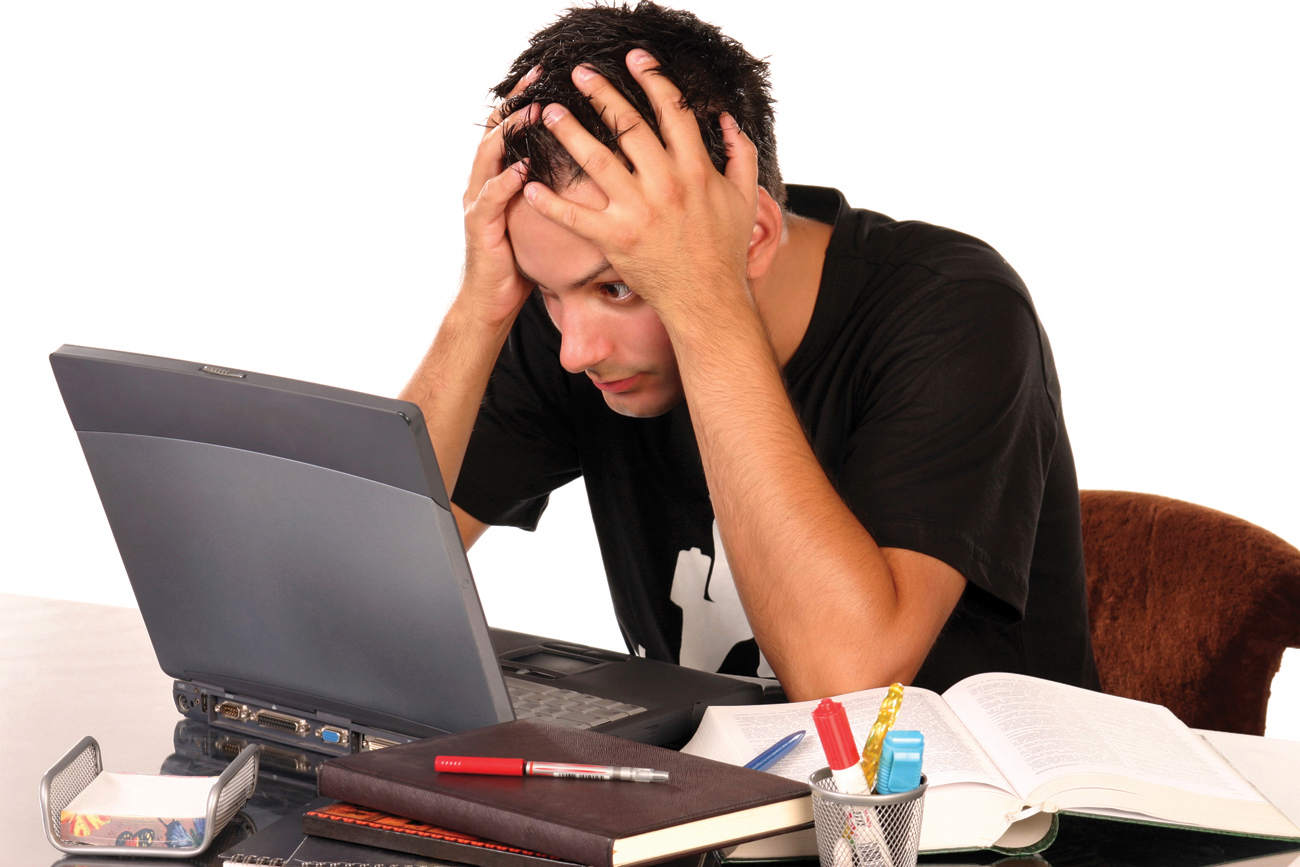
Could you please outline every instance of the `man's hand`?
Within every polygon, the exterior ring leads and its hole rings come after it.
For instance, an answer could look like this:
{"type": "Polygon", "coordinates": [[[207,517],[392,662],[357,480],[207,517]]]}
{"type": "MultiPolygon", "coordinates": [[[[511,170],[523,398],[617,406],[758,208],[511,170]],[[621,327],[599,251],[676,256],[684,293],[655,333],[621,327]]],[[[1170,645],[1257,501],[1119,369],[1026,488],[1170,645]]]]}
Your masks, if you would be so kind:
{"type": "MultiPolygon", "coordinates": [[[[524,185],[523,165],[504,166],[503,132],[510,125],[535,121],[537,107],[531,105],[502,120],[499,109],[489,117],[486,132],[477,148],[465,197],[466,262],[461,288],[428,352],[400,396],[421,406],[447,491],[454,491],[471,432],[493,367],[511,326],[532,288],[517,271],[506,228],[505,207],[524,185]]],[[[485,526],[453,506],[465,546],[469,547],[485,526]]],[[[520,93],[536,78],[536,70],[522,77],[509,95],[520,93]]]]}
{"type": "MultiPolygon", "coordinates": [[[[518,273],[506,227],[506,206],[523,187],[527,168],[523,161],[504,167],[504,132],[513,126],[535,122],[539,113],[539,106],[531,104],[502,119],[499,107],[488,117],[485,133],[476,151],[464,197],[466,253],[461,296],[486,323],[497,324],[513,322],[532,288],[518,273]]],[[[523,91],[535,80],[540,70],[535,68],[523,77],[512,90],[507,99],[523,91]]]]}
{"type": "MultiPolygon", "coordinates": [[[[654,71],[654,61],[634,50],[627,63],[657,112],[664,145],[605,79],[584,69],[574,71],[574,81],[617,133],[626,164],[594,140],[566,111],[548,105],[541,118],[609,200],[602,208],[583,207],[534,182],[525,186],[525,197],[539,213],[596,245],[623,281],[653,307],[671,338],[718,526],[744,610],[758,644],[792,700],[819,697],[913,678],[964,588],[964,578],[948,565],[915,552],[882,550],[835,490],[808,442],[787,395],[771,334],[749,290],[795,292],[801,273],[790,258],[780,279],[771,268],[783,221],[764,218],[770,204],[757,189],[757,151],[727,115],[721,121],[729,159],[722,175],[712,165],[692,113],[681,107],[678,89],[654,71]]],[[[802,252],[820,265],[825,247],[802,252]]]]}
{"type": "Polygon", "coordinates": [[[609,200],[599,211],[570,201],[539,183],[527,184],[524,196],[538,212],[596,245],[622,280],[656,310],[671,332],[674,320],[700,316],[702,303],[742,298],[749,303],[746,281],[747,250],[754,224],[758,192],[756,148],[729,114],[722,114],[720,121],[728,155],[725,177],[716,170],[700,135],[695,114],[682,106],[681,93],[659,70],[650,54],[637,48],[627,55],[628,68],[654,105],[664,143],[614,86],[589,67],[581,66],[572,71],[575,84],[619,137],[619,145],[630,166],[590,135],[572,115],[560,105],[551,104],[542,111],[542,120],[609,200]],[[735,293],[721,300],[719,293],[735,293]]]}

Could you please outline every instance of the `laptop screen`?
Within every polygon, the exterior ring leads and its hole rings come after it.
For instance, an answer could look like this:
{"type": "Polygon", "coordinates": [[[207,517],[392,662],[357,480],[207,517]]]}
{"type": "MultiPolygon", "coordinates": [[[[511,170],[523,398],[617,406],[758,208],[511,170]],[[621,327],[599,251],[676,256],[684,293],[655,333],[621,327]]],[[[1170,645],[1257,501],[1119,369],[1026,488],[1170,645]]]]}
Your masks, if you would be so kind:
{"type": "Polygon", "coordinates": [[[67,345],[51,355],[51,364],[100,495],[160,665],[170,676],[376,727],[401,730],[424,726],[453,732],[512,719],[510,703],[419,408],[406,402],[219,367],[67,345]]]}

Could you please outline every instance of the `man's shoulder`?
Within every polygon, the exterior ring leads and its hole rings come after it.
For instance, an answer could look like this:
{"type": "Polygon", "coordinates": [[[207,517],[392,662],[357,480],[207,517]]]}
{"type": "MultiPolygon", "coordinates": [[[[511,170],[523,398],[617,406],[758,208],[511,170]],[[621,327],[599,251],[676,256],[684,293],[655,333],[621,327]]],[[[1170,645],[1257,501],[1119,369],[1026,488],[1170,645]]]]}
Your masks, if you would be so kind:
{"type": "Polygon", "coordinates": [[[832,188],[792,185],[788,187],[790,192],[789,205],[793,212],[834,224],[834,231],[827,258],[847,257],[894,274],[901,269],[926,272],[942,282],[979,281],[1002,283],[1025,293],[1024,283],[1004,257],[987,241],[964,232],[921,220],[898,220],[881,212],[849,205],[841,192],[832,188]]]}
{"type": "Polygon", "coordinates": [[[898,221],[884,217],[873,225],[874,249],[880,261],[896,265],[923,268],[945,281],[983,281],[1003,283],[1022,289],[1024,285],[1018,274],[996,249],[980,238],[946,227],[916,220],[898,221]]]}
{"type": "MultiPolygon", "coordinates": [[[[811,200],[821,202],[823,215],[835,201],[834,231],[827,252],[816,311],[797,360],[811,358],[824,365],[830,357],[863,372],[877,364],[911,357],[917,365],[928,366],[937,358],[959,366],[962,376],[981,371],[994,375],[988,364],[995,360],[1026,375],[1039,371],[1051,394],[1058,388],[1049,346],[1025,283],[995,248],[978,237],[943,226],[916,220],[899,221],[876,211],[849,207],[836,190],[812,190],[811,200]]],[[[792,202],[802,205],[810,201],[809,192],[798,187],[792,202]]]]}

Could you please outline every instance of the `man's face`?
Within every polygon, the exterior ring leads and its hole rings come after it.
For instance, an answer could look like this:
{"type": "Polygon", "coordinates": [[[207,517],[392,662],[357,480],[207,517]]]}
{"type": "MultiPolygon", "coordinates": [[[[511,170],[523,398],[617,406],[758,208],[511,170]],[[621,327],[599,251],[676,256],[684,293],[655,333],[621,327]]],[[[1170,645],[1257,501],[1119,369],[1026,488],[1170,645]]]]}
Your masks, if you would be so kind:
{"type": "MultiPolygon", "coordinates": [[[[596,246],[535,212],[519,195],[507,208],[507,225],[518,268],[539,289],[551,319],[562,336],[560,363],[570,373],[585,373],[600,391],[609,407],[624,416],[644,418],[665,414],[682,400],[682,387],[676,360],[668,335],[654,310],[624,285],[596,246]]],[[[602,208],[608,200],[594,183],[584,180],[563,190],[563,196],[587,207],[602,208]]]]}

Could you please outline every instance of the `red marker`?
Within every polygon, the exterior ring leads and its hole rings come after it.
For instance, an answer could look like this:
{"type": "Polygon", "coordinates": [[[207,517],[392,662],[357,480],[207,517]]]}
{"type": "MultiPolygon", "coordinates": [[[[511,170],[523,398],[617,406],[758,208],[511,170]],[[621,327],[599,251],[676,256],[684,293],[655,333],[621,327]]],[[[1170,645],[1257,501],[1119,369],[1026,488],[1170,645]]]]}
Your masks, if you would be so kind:
{"type": "Polygon", "coordinates": [[[869,788],[861,767],[861,761],[843,705],[833,699],[827,698],[822,700],[812,714],[813,719],[837,788],[841,793],[858,794],[866,792],[869,788]]]}
{"type": "Polygon", "coordinates": [[[520,776],[527,775],[562,778],[643,782],[668,782],[670,772],[641,768],[582,764],[529,761],[517,758],[476,757],[466,756],[435,756],[435,768],[437,772],[520,776]]]}

